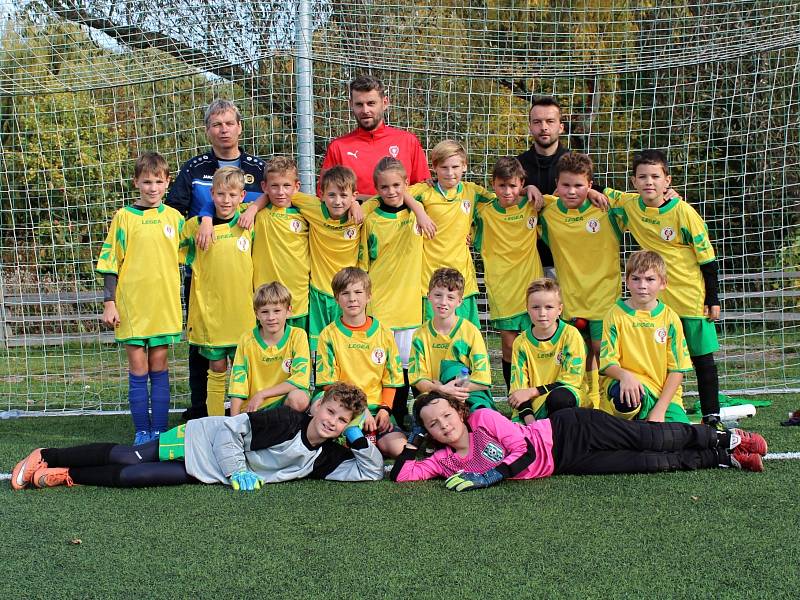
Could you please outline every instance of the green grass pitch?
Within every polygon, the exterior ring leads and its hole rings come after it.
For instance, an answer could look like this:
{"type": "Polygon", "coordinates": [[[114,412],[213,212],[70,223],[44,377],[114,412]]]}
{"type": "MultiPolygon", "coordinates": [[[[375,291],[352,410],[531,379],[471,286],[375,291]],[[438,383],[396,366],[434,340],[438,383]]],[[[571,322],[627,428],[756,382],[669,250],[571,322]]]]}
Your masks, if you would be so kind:
{"type": "MultiPolygon", "coordinates": [[[[268,486],[256,493],[237,493],[222,485],[122,490],[83,487],[12,492],[8,482],[0,482],[0,597],[5,598],[408,598],[672,598],[796,598],[800,589],[800,461],[770,461],[764,474],[722,470],[642,476],[558,477],[532,482],[507,482],[491,489],[462,494],[445,491],[442,482],[346,484],[323,482],[295,482],[268,486]]],[[[0,471],[8,473],[19,459],[36,445],[62,446],[97,441],[130,441],[131,428],[127,417],[104,416],[0,420],[0,471]]],[[[798,396],[779,396],[746,425],[765,434],[772,452],[800,451],[800,428],[781,428],[777,422],[800,403],[798,396]]]]}

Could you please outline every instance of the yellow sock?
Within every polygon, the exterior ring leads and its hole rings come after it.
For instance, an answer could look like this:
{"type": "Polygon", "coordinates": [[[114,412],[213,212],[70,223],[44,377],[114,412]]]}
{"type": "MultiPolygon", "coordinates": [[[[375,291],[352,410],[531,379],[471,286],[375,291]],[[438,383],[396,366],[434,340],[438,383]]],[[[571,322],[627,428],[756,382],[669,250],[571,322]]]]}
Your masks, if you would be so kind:
{"type": "Polygon", "coordinates": [[[600,402],[599,370],[586,371],[586,375],[585,379],[588,390],[588,398],[591,404],[591,407],[595,409],[599,408],[600,402]]]}
{"type": "Polygon", "coordinates": [[[226,372],[219,373],[209,370],[207,381],[207,411],[209,416],[224,416],[224,403],[226,387],[226,372]]]}

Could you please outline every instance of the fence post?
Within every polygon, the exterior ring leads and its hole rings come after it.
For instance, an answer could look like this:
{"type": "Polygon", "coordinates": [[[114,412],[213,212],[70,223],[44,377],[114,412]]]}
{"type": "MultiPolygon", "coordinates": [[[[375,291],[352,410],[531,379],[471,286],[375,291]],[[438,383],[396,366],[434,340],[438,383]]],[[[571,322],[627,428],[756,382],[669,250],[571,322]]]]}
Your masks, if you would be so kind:
{"type": "Polygon", "coordinates": [[[315,167],[313,90],[312,53],[311,47],[313,34],[312,23],[312,4],[310,0],[298,0],[297,16],[295,27],[295,69],[296,89],[298,166],[302,191],[311,194],[315,194],[315,167]]]}

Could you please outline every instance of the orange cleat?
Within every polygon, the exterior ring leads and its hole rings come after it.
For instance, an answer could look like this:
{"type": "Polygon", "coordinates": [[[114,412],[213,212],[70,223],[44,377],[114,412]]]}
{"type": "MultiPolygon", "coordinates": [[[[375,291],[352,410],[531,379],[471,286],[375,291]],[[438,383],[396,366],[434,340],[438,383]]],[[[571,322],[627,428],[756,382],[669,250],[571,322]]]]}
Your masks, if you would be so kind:
{"type": "Polygon", "coordinates": [[[36,471],[33,476],[33,485],[38,488],[53,487],[65,485],[71,488],[74,484],[69,474],[69,468],[48,468],[44,467],[36,471]]]}
{"type": "Polygon", "coordinates": [[[11,483],[12,489],[17,490],[25,489],[30,486],[36,471],[43,468],[47,468],[47,464],[42,458],[41,452],[42,448],[38,448],[33,451],[24,459],[15,466],[12,473],[11,483]]]}

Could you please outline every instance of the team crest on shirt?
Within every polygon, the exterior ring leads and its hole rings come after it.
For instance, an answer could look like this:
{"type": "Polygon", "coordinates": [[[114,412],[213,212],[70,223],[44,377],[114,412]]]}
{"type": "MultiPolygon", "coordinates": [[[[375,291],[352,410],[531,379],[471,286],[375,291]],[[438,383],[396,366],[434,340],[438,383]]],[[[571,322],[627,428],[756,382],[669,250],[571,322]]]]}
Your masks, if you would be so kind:
{"type": "Polygon", "coordinates": [[[588,232],[594,234],[598,233],[600,230],[600,221],[594,218],[590,218],[586,223],[585,227],[588,232]]]}
{"type": "Polygon", "coordinates": [[[559,365],[561,365],[563,361],[563,353],[564,352],[560,351],[556,354],[555,359],[556,363],[559,365]]]}
{"type": "Polygon", "coordinates": [[[255,180],[253,175],[251,174],[245,174],[244,180],[246,185],[248,185],[253,184],[255,180]]]}
{"type": "Polygon", "coordinates": [[[527,220],[527,228],[531,230],[535,228],[537,224],[537,217],[532,215],[527,220]]]}
{"type": "Polygon", "coordinates": [[[299,220],[295,219],[293,219],[288,222],[288,226],[291,231],[295,233],[300,233],[302,229],[302,224],[299,220]]]}
{"type": "Polygon", "coordinates": [[[667,226],[662,229],[660,233],[660,237],[667,242],[672,241],[675,237],[675,231],[671,226],[667,226]]]}
{"type": "Polygon", "coordinates": [[[396,159],[399,154],[400,150],[398,146],[397,145],[393,145],[389,147],[389,152],[392,157],[396,159]]]}
{"type": "Polygon", "coordinates": [[[169,224],[165,224],[163,230],[165,236],[169,239],[173,239],[175,235],[175,230],[173,226],[169,224]]]}
{"type": "Polygon", "coordinates": [[[250,241],[245,237],[243,236],[238,238],[236,244],[238,249],[243,252],[248,252],[250,245],[250,241]]]}
{"type": "Polygon", "coordinates": [[[491,442],[489,442],[483,450],[482,455],[488,460],[495,463],[500,462],[504,457],[504,453],[501,447],[491,442]]]}
{"type": "Polygon", "coordinates": [[[662,328],[657,328],[654,332],[654,338],[657,343],[662,344],[666,344],[667,340],[667,332],[665,328],[661,327],[662,328]]]}
{"type": "Polygon", "coordinates": [[[463,200],[461,204],[461,208],[464,213],[468,215],[471,214],[472,204],[470,200],[463,200]]]}
{"type": "Polygon", "coordinates": [[[386,361],[386,352],[382,347],[377,347],[372,350],[371,355],[371,359],[373,363],[377,365],[383,365],[386,361]]]}
{"type": "Polygon", "coordinates": [[[290,358],[286,358],[282,363],[282,370],[287,374],[291,372],[292,363],[292,359],[290,358]]]}
{"type": "Polygon", "coordinates": [[[343,235],[344,239],[348,240],[352,240],[356,238],[357,234],[356,228],[352,227],[348,227],[343,231],[343,235]]]}

